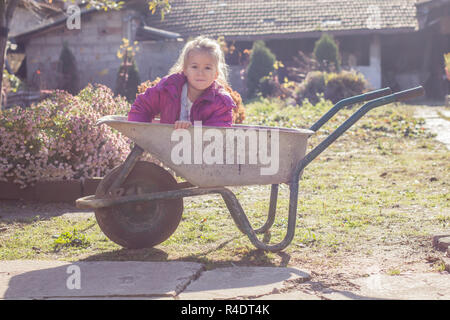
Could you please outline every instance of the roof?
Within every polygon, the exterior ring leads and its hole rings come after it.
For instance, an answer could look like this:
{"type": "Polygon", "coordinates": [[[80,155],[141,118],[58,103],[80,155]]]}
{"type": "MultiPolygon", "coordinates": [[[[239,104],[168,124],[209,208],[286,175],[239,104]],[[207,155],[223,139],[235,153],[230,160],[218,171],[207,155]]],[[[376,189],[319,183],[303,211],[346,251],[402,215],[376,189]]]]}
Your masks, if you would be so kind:
{"type": "Polygon", "coordinates": [[[145,40],[160,40],[175,39],[182,38],[180,34],[158,29],[143,25],[141,25],[137,28],[136,33],[136,40],[140,41],[145,40]]]}
{"type": "Polygon", "coordinates": [[[441,18],[445,17],[450,15],[450,0],[420,0],[417,4],[417,17],[420,29],[433,26],[435,24],[440,22],[441,18]]]}
{"type": "MultiPolygon", "coordinates": [[[[63,15],[62,16],[46,23],[41,25],[38,25],[32,29],[9,37],[16,42],[20,42],[29,38],[37,34],[44,32],[48,32],[56,28],[60,28],[64,26],[67,20],[67,16],[63,15]]],[[[173,39],[181,38],[180,34],[151,27],[143,25],[140,25],[137,30],[136,37],[137,40],[152,40],[173,39]]],[[[89,8],[85,7],[81,9],[80,14],[82,16],[95,13],[97,12],[101,14],[105,14],[105,11],[94,8],[89,8]]]]}
{"type": "Polygon", "coordinates": [[[437,6],[450,3],[450,0],[418,0],[417,6],[427,5],[432,5],[437,6]]]}
{"type": "MultiPolygon", "coordinates": [[[[53,28],[62,26],[66,23],[67,19],[68,18],[64,15],[60,17],[41,25],[38,25],[34,28],[30,30],[11,36],[10,38],[16,42],[30,37],[34,35],[53,28]]],[[[98,10],[94,9],[96,8],[87,9],[83,8],[80,13],[80,15],[84,15],[92,13],[98,10]]]]}
{"type": "MultiPolygon", "coordinates": [[[[228,40],[248,40],[282,38],[313,37],[325,31],[336,34],[358,34],[400,32],[410,32],[419,29],[416,6],[417,3],[440,2],[446,2],[450,0],[254,0],[250,1],[240,0],[170,0],[171,12],[166,14],[163,21],[158,13],[153,14],[145,8],[139,11],[146,14],[145,24],[138,29],[137,39],[142,40],[155,40],[175,38],[179,37],[186,38],[201,35],[212,37],[224,36],[228,40]]],[[[61,27],[66,20],[64,16],[50,23],[14,36],[14,40],[20,41],[55,27],[61,27]]],[[[97,10],[84,8],[81,12],[82,16],[97,10]]],[[[130,0],[129,3],[139,2],[144,0],[130,0]]]]}
{"type": "Polygon", "coordinates": [[[159,14],[147,14],[146,24],[154,27],[181,34],[184,38],[202,35],[213,37],[222,36],[230,40],[252,40],[256,38],[290,38],[306,36],[325,31],[336,33],[361,33],[414,31],[418,29],[415,4],[418,0],[254,0],[250,1],[238,0],[171,0],[171,11],[162,22],[159,14]]]}

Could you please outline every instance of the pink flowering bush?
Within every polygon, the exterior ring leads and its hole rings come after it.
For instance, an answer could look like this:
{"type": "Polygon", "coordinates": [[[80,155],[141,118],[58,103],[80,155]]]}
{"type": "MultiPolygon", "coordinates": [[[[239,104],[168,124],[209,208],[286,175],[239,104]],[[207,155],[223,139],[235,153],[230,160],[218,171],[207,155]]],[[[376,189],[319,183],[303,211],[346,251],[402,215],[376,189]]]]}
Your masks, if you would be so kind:
{"type": "Polygon", "coordinates": [[[131,141],[120,133],[106,125],[96,126],[96,121],[104,115],[117,114],[125,115],[130,108],[125,98],[115,96],[108,87],[101,85],[89,85],[75,97],[64,91],[54,91],[51,97],[26,109],[18,107],[0,111],[0,180],[17,183],[24,187],[31,185],[38,181],[70,180],[87,178],[104,175],[110,170],[124,161],[130,150],[131,141]]]}

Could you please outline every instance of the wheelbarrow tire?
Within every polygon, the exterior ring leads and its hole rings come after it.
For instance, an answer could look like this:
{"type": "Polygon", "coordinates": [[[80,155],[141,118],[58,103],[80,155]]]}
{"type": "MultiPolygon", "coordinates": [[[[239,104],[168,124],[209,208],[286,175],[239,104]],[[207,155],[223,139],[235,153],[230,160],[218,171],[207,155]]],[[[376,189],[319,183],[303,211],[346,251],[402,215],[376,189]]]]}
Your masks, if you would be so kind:
{"type": "MultiPolygon", "coordinates": [[[[176,230],[181,220],[183,209],[183,198],[178,199],[146,201],[127,203],[95,210],[95,217],[102,231],[109,239],[123,247],[133,249],[153,247],[168,239],[176,230]]],[[[142,161],[138,161],[121,187],[116,192],[118,196],[167,191],[177,189],[177,183],[173,176],[163,168],[153,163],[142,161]]],[[[121,165],[114,169],[102,179],[96,190],[96,197],[100,198],[105,196],[109,187],[117,177],[123,165],[121,165]]]]}

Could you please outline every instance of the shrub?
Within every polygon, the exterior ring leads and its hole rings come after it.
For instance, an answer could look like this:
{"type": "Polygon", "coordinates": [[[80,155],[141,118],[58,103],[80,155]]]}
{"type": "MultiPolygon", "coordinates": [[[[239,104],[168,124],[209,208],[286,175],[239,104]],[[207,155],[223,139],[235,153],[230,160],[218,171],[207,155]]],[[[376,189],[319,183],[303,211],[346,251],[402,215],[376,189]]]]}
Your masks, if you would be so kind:
{"type": "Polygon", "coordinates": [[[330,64],[338,73],[340,70],[340,65],[341,61],[339,53],[338,47],[332,36],[327,34],[323,34],[320,39],[316,41],[313,53],[315,58],[322,66],[326,71],[330,71],[328,68],[330,64]]]}
{"type": "Polygon", "coordinates": [[[250,62],[247,69],[247,83],[248,93],[249,97],[253,97],[260,88],[260,80],[264,77],[269,75],[274,69],[274,65],[276,60],[275,56],[265,45],[264,41],[257,41],[253,44],[252,51],[250,57],[250,62]]]}
{"type": "Polygon", "coordinates": [[[319,99],[318,95],[325,92],[326,87],[325,84],[325,73],[318,71],[314,71],[308,73],[304,82],[300,86],[297,98],[297,103],[301,106],[303,99],[308,99],[312,104],[318,103],[319,99]]]}
{"type": "Polygon", "coordinates": [[[237,91],[231,90],[233,89],[229,86],[224,86],[227,91],[231,96],[237,107],[233,109],[233,123],[237,124],[241,124],[244,121],[245,117],[245,110],[243,104],[242,99],[240,95],[237,91]]]}
{"type": "Polygon", "coordinates": [[[76,65],[76,60],[74,56],[70,50],[66,42],[64,42],[62,50],[59,59],[57,70],[60,78],[58,82],[58,88],[66,91],[72,94],[78,93],[79,88],[79,84],[78,73],[76,65]]]}
{"type": "Polygon", "coordinates": [[[12,74],[9,73],[5,68],[3,71],[3,88],[2,88],[6,93],[7,94],[10,92],[17,92],[24,85],[20,79],[16,75],[12,74]]]}
{"type": "Polygon", "coordinates": [[[287,77],[290,81],[294,81],[299,83],[304,81],[308,73],[314,71],[319,70],[320,64],[312,57],[299,50],[297,55],[292,57],[292,61],[290,61],[287,67],[287,77]]]}
{"type": "Polygon", "coordinates": [[[344,71],[340,73],[331,73],[326,76],[326,88],[324,94],[325,98],[330,100],[335,103],[342,99],[361,94],[370,86],[362,74],[353,72],[344,71]]]}
{"type": "Polygon", "coordinates": [[[111,89],[101,85],[88,85],[77,97],[63,91],[55,91],[51,97],[37,104],[25,109],[18,107],[0,111],[0,180],[13,182],[25,187],[41,180],[67,180],[80,179],[103,175],[116,166],[123,162],[129,150],[129,139],[107,126],[95,126],[96,121],[103,115],[112,114],[125,114],[129,107],[123,98],[114,98],[111,89]]]}
{"type": "Polygon", "coordinates": [[[123,96],[131,103],[135,100],[136,94],[138,90],[138,86],[140,82],[139,74],[135,60],[133,56],[131,56],[126,52],[124,55],[123,60],[119,68],[118,74],[117,76],[115,94],[123,96]]]}
{"type": "Polygon", "coordinates": [[[287,77],[285,78],[283,83],[280,83],[277,76],[267,76],[260,80],[261,93],[264,98],[277,98],[285,100],[289,104],[295,104],[295,98],[299,89],[299,84],[292,81],[288,81],[287,77]]]}
{"type": "Polygon", "coordinates": [[[281,96],[282,92],[281,90],[281,86],[277,78],[275,78],[272,76],[266,76],[261,79],[260,78],[259,86],[263,97],[274,97],[281,96]]]}
{"type": "Polygon", "coordinates": [[[152,81],[148,80],[142,83],[138,86],[138,94],[140,94],[145,93],[146,89],[154,86],[158,84],[161,79],[162,78],[157,77],[156,79],[152,81]]]}
{"type": "Polygon", "coordinates": [[[331,100],[334,104],[341,99],[364,93],[368,88],[368,82],[365,80],[363,75],[358,73],[345,71],[338,73],[327,73],[319,71],[309,72],[305,80],[301,85],[297,97],[297,103],[301,104],[304,99],[308,99],[312,103],[317,103],[321,94],[323,94],[325,99],[331,100]]]}

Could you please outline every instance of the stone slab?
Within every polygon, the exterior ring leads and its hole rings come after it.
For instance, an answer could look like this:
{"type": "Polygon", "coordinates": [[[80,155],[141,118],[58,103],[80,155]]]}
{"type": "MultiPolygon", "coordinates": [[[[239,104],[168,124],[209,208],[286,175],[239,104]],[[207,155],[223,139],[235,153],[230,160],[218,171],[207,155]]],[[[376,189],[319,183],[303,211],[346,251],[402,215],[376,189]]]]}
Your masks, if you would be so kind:
{"type": "MultiPolygon", "coordinates": [[[[442,258],[445,265],[445,270],[448,272],[450,272],[450,254],[449,256],[448,254],[449,258],[445,257],[442,258]]],[[[449,254],[450,252],[450,247],[448,250],[449,254]]]]}
{"type": "Polygon", "coordinates": [[[392,276],[381,274],[372,275],[368,277],[356,279],[351,282],[359,286],[358,292],[334,292],[329,295],[324,295],[324,297],[332,299],[340,299],[340,294],[355,299],[385,299],[408,300],[450,300],[450,273],[442,272],[444,273],[431,273],[409,274],[392,276]]]}
{"type": "Polygon", "coordinates": [[[446,251],[450,246],[450,234],[448,233],[445,234],[442,234],[434,235],[432,239],[433,246],[437,249],[446,251]]]}
{"type": "Polygon", "coordinates": [[[295,290],[277,294],[266,295],[256,299],[261,300],[313,300],[317,299],[332,300],[386,300],[390,299],[397,300],[446,300],[450,299],[450,274],[444,272],[442,273],[431,273],[409,274],[394,276],[383,274],[374,274],[368,277],[360,278],[351,281],[355,286],[350,290],[336,290],[332,288],[324,288],[323,290],[309,293],[295,290]]]}
{"type": "Polygon", "coordinates": [[[203,265],[190,262],[142,262],[126,261],[76,262],[18,260],[14,261],[0,261],[0,299],[36,299],[69,298],[116,297],[173,297],[184,289],[189,282],[197,276],[203,269],[203,265]]]}
{"type": "Polygon", "coordinates": [[[189,284],[187,288],[179,295],[179,299],[186,300],[194,300],[203,299],[207,300],[216,299],[229,299],[243,297],[256,297],[272,293],[274,290],[278,291],[287,285],[286,281],[295,282],[303,282],[310,279],[310,274],[295,268],[267,267],[230,267],[228,268],[220,268],[204,272],[201,275],[198,279],[189,284]]]}
{"type": "Polygon", "coordinates": [[[424,127],[431,132],[436,134],[435,139],[444,144],[450,151],[450,122],[440,117],[437,111],[438,111],[446,115],[447,110],[442,107],[423,107],[421,108],[416,108],[416,116],[425,119],[424,127]]]}
{"type": "Polygon", "coordinates": [[[447,250],[450,246],[450,236],[445,237],[441,238],[438,240],[437,247],[441,250],[447,250]]]}

